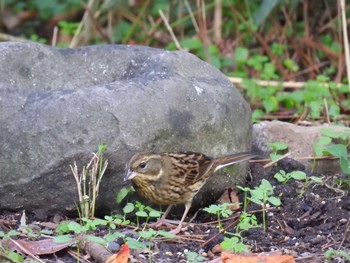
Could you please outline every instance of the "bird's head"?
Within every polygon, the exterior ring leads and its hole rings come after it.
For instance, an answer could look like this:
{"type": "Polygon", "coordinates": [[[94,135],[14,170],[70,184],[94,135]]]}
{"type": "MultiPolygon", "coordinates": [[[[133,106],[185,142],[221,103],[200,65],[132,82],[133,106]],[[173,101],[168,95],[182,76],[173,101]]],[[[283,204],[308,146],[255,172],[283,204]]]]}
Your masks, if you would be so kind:
{"type": "Polygon", "coordinates": [[[163,167],[162,159],[160,154],[143,152],[144,153],[138,153],[133,156],[128,164],[127,168],[127,172],[123,180],[131,180],[135,178],[143,180],[154,181],[158,180],[163,174],[162,165],[163,167]]]}

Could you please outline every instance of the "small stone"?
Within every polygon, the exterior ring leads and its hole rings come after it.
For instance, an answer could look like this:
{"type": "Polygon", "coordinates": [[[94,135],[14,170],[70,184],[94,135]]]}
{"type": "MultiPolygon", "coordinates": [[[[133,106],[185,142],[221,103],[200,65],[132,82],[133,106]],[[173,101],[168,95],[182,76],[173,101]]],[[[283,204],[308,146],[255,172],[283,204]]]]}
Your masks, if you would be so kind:
{"type": "Polygon", "coordinates": [[[119,251],[120,247],[120,245],[116,242],[108,242],[107,247],[110,251],[114,253],[114,252],[119,251]]]}
{"type": "Polygon", "coordinates": [[[168,256],[173,256],[173,253],[171,251],[167,251],[164,253],[168,256]]]}
{"type": "Polygon", "coordinates": [[[346,224],[348,221],[348,219],[344,218],[343,218],[338,221],[342,224],[346,224]]]}

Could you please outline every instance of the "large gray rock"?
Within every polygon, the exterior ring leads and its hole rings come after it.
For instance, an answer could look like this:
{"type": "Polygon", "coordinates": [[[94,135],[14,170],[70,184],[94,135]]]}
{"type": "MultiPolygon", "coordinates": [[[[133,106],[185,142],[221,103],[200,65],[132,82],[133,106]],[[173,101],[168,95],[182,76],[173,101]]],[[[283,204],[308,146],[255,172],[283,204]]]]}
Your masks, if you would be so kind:
{"type": "MultiPolygon", "coordinates": [[[[125,164],[136,151],[172,151],[187,150],[198,151],[214,156],[235,152],[249,150],[251,142],[251,113],[248,105],[226,77],[213,67],[186,52],[170,52],[152,48],[131,46],[96,46],[71,49],[59,49],[32,43],[9,43],[0,43],[0,152],[0,209],[29,210],[42,209],[49,213],[73,211],[77,202],[76,186],[69,165],[76,161],[80,169],[89,160],[99,144],[107,144],[108,150],[109,167],[103,180],[97,208],[104,212],[118,208],[114,198],[117,191],[122,187],[125,164]]],[[[222,173],[213,177],[196,199],[196,205],[212,201],[227,187],[244,182],[244,164],[235,166],[232,176],[222,173]]]]}

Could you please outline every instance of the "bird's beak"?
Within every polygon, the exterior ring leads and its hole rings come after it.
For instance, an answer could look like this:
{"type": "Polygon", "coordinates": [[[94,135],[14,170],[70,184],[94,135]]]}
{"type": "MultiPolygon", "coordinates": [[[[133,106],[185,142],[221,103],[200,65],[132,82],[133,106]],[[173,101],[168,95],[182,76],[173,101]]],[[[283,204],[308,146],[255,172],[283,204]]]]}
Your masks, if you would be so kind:
{"type": "Polygon", "coordinates": [[[137,173],[134,172],[129,169],[128,168],[127,172],[124,177],[124,181],[133,179],[136,175],[137,177],[137,173]]]}

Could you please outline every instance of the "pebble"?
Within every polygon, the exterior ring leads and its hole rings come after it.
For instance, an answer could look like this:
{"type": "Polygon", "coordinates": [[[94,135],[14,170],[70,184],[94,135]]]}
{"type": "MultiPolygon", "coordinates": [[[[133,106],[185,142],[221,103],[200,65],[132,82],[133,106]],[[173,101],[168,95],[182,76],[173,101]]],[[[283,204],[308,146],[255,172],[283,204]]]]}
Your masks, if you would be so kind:
{"type": "Polygon", "coordinates": [[[338,221],[342,224],[346,224],[348,221],[348,219],[344,218],[343,218],[338,221]]]}
{"type": "Polygon", "coordinates": [[[113,252],[119,251],[120,247],[120,245],[116,242],[108,242],[107,247],[107,248],[113,252]]]}
{"type": "Polygon", "coordinates": [[[168,256],[173,256],[173,253],[171,251],[167,251],[164,253],[168,256]]]}

